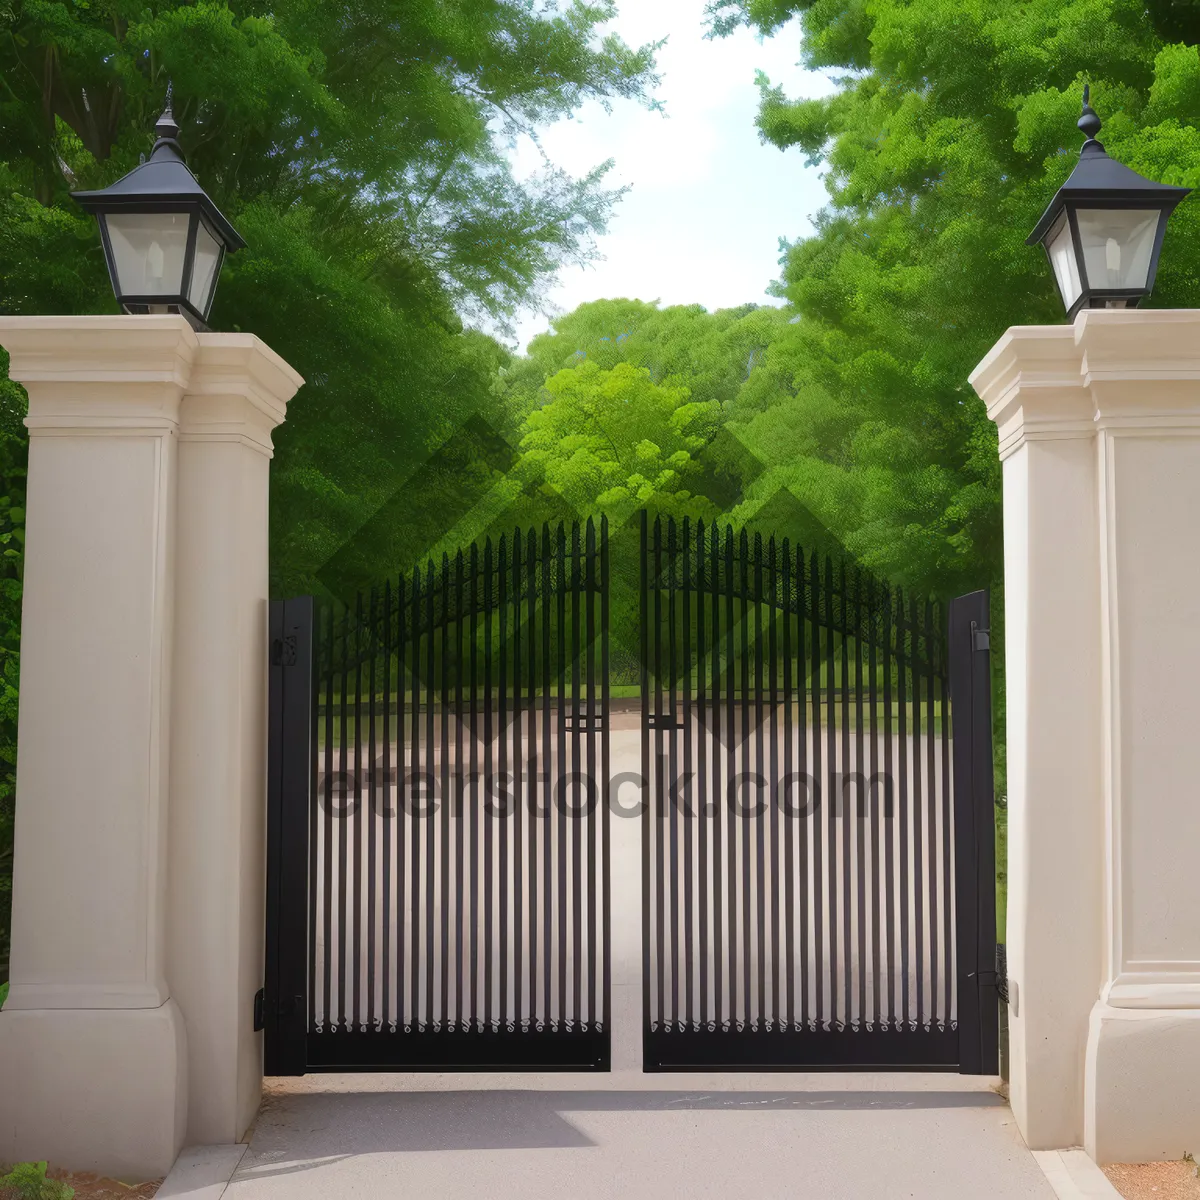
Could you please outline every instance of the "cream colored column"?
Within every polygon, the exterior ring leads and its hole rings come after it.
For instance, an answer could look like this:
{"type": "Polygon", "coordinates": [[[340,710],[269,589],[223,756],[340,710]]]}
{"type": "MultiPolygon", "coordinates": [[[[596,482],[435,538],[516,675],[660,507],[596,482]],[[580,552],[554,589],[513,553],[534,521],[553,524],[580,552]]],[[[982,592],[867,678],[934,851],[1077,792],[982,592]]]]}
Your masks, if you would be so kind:
{"type": "Polygon", "coordinates": [[[1083,377],[1090,388],[1097,432],[1103,600],[1105,864],[1107,929],[1104,984],[1092,1014],[1087,1057],[1085,1147],[1100,1162],[1179,1158],[1200,1144],[1200,691],[1200,311],[1089,312],[1075,325],[1083,377]]]}
{"type": "Polygon", "coordinates": [[[263,981],[267,701],[268,505],[271,432],[285,417],[286,403],[303,381],[287,364],[253,335],[199,334],[199,348],[181,410],[170,849],[169,979],[188,1026],[189,1143],[231,1143],[242,1139],[261,1099],[262,1035],[253,1032],[253,1000],[263,981]]]}
{"type": "Polygon", "coordinates": [[[1020,1130],[1033,1150],[1077,1145],[1083,1140],[1083,1075],[1089,1016],[1101,978],[1103,945],[1100,620],[1097,464],[1091,402],[1081,371],[1072,327],[1012,327],[970,377],[999,430],[1004,486],[1005,600],[1008,770],[1008,945],[1011,1104],[1020,1130]]]}
{"type": "Polygon", "coordinates": [[[186,1026],[169,990],[165,955],[170,694],[174,573],[172,552],[179,408],[199,342],[181,317],[86,317],[0,317],[0,341],[10,353],[10,375],[28,389],[30,441],[25,559],[10,993],[0,1017],[0,1160],[43,1159],[126,1178],[151,1178],[168,1170],[184,1138],[186,1111],[186,1026]]]}

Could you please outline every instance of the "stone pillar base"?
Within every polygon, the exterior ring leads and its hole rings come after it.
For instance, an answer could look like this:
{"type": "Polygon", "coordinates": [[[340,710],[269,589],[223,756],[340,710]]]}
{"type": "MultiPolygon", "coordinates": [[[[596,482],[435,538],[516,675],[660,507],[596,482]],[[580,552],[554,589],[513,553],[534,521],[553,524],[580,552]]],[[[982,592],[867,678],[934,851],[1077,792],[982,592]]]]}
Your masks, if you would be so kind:
{"type": "Polygon", "coordinates": [[[0,1019],[0,1161],[49,1161],[127,1181],[141,1181],[166,1175],[183,1145],[186,1123],[186,1045],[183,1017],[173,1000],[155,1009],[5,1009],[0,1019]]]}
{"type": "Polygon", "coordinates": [[[1085,1150],[1098,1163],[1176,1160],[1200,1147],[1200,1009],[1129,1009],[1097,1003],[1091,1013],[1085,1065],[1085,1150]]]}

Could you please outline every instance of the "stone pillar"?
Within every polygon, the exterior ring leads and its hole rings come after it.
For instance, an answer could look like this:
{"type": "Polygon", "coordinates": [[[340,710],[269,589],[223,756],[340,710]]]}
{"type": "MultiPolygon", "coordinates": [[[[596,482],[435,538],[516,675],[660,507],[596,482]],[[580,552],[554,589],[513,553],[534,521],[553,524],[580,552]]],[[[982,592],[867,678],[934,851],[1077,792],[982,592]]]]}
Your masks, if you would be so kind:
{"type": "Polygon", "coordinates": [[[181,317],[0,317],[0,341],[10,353],[10,375],[28,390],[30,435],[10,994],[0,1017],[0,1160],[39,1159],[136,1180],[166,1173],[185,1140],[235,1140],[256,1108],[261,1046],[252,1031],[251,1006],[262,975],[267,459],[270,432],[300,380],[254,337],[195,333],[181,317]]]}
{"type": "Polygon", "coordinates": [[[1103,913],[1101,884],[1102,818],[1098,740],[1100,705],[1097,473],[1089,397],[1081,379],[1072,327],[1015,327],[1006,333],[970,378],[999,429],[1004,488],[1005,606],[1008,763],[1008,968],[1010,984],[1010,1099],[1020,1129],[1033,1150],[1079,1145],[1083,1126],[1082,1083],[1088,1016],[1100,978],[1103,913]]]}
{"type": "Polygon", "coordinates": [[[1195,533],[1200,504],[1200,311],[1081,312],[1072,327],[1014,328],[1004,335],[971,377],[998,426],[1004,467],[1009,775],[1009,951],[1013,1108],[1021,1130],[1034,1150],[1080,1144],[1099,1162],[1179,1158],[1200,1133],[1200,880],[1193,851],[1200,842],[1196,776],[1200,761],[1200,556],[1195,533]]]}
{"type": "Polygon", "coordinates": [[[1103,625],[1106,930],[1104,983],[1091,1015],[1086,1067],[1084,1146],[1100,1162],[1179,1158],[1200,1139],[1200,873],[1195,852],[1200,845],[1200,339],[1200,310],[1131,313],[1132,322],[1093,321],[1080,327],[1081,368],[1093,396],[1099,466],[1103,625]]]}
{"type": "Polygon", "coordinates": [[[185,1021],[170,992],[166,967],[168,790],[178,416],[198,340],[184,320],[172,317],[0,318],[0,341],[10,353],[10,375],[28,389],[30,438],[25,559],[10,992],[0,1018],[0,1160],[42,1159],[134,1179],[166,1173],[184,1140],[186,1115],[185,1021]]]}
{"type": "Polygon", "coordinates": [[[262,1035],[254,1032],[253,1005],[264,971],[269,469],[272,430],[285,419],[286,404],[303,380],[253,335],[202,333],[180,416],[169,868],[168,977],[188,1028],[188,1144],[226,1144],[239,1141],[254,1118],[261,1097],[262,1035]]]}

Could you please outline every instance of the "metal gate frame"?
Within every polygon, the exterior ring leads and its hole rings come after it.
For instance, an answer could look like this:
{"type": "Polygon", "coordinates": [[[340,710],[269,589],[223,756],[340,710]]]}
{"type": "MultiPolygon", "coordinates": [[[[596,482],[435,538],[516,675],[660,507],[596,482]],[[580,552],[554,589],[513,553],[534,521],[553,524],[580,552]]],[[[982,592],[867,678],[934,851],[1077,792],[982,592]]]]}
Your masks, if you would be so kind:
{"type": "Polygon", "coordinates": [[[371,671],[343,667],[337,772],[331,770],[334,610],[307,597],[271,603],[266,965],[263,1010],[266,1073],[280,1076],[337,1070],[609,1070],[611,1041],[608,679],[609,567],[606,521],[499,541],[414,573],[405,610],[405,580],[383,594],[381,624],[374,593],[343,609],[343,658],[369,644],[371,671]],[[413,875],[411,894],[398,843],[392,892],[384,882],[380,909],[374,888],[375,849],[359,860],[361,829],[355,817],[352,866],[345,857],[348,830],[331,833],[332,812],[365,812],[369,839],[378,827],[409,828],[413,875]],[[491,784],[471,783],[465,812],[461,780],[465,725],[474,780],[476,713],[483,733],[484,778],[489,780],[495,751],[501,776],[509,749],[515,784],[498,786],[530,804],[525,821],[530,857],[522,891],[521,801],[506,810],[515,832],[492,835],[491,784]],[[411,898],[409,958],[402,931],[392,960],[393,1004],[377,1004],[372,976],[388,978],[387,917],[401,930],[411,898]],[[435,859],[435,822],[406,791],[410,777],[417,792],[434,777],[444,786],[435,859]],[[378,696],[384,696],[383,763],[396,736],[396,783],[375,771],[378,696]],[[472,875],[468,922],[462,829],[471,813],[467,869],[472,875]],[[469,621],[472,675],[463,689],[462,637],[469,621]],[[476,693],[474,632],[478,615],[485,645],[476,693]],[[457,687],[447,687],[447,656],[458,638],[457,687]],[[374,663],[398,662],[394,692],[385,671],[379,691],[374,663]],[[331,844],[338,843],[340,894],[332,899],[331,844]],[[438,1005],[434,1005],[434,937],[440,942],[438,1005]],[[452,829],[458,855],[449,892],[448,857],[452,829]],[[410,646],[411,704],[403,682],[405,646],[410,646]],[[481,862],[483,908],[477,912],[474,870],[481,862]],[[425,893],[419,893],[418,840],[424,845],[425,893]],[[448,948],[453,951],[454,1005],[447,992],[448,948]],[[458,735],[453,769],[447,756],[450,722],[458,735]],[[530,753],[543,772],[519,780],[530,753]],[[327,794],[337,773],[342,778],[337,806],[327,794]],[[440,864],[441,899],[432,890],[434,861],[440,864]],[[406,703],[411,744],[404,776],[406,703]],[[522,922],[528,921],[529,941],[521,959],[522,922]],[[354,695],[351,726],[344,704],[348,690],[354,695]],[[505,936],[514,962],[506,978],[505,936]],[[330,959],[337,1004],[330,1009],[330,959]],[[478,1012],[474,982],[483,969],[478,1012]],[[579,775],[588,803],[580,808],[579,775]]]}
{"type": "MultiPolygon", "coordinates": [[[[930,991],[938,988],[936,929],[943,959],[944,1002],[927,999],[941,1018],[933,1025],[920,1007],[920,941],[917,942],[915,1021],[897,1014],[893,993],[886,991],[882,1011],[890,1016],[872,1023],[869,1013],[880,1012],[880,933],[874,923],[881,920],[879,893],[884,889],[871,882],[874,1007],[860,1007],[855,1021],[830,1020],[838,1014],[837,990],[842,989],[841,1015],[849,1014],[851,971],[851,841],[857,843],[857,958],[853,960],[859,988],[867,973],[863,935],[863,841],[862,823],[853,839],[845,826],[836,840],[841,848],[835,858],[833,825],[826,817],[830,872],[843,865],[846,971],[837,955],[837,893],[825,897],[831,912],[828,926],[830,1003],[822,1010],[820,983],[816,995],[816,1020],[796,1021],[792,1008],[792,973],[789,965],[787,983],[787,1020],[781,996],[779,950],[793,954],[792,919],[807,928],[807,912],[781,904],[776,782],[766,783],[762,729],[764,706],[770,720],[769,750],[772,780],[779,778],[775,730],[781,692],[776,674],[776,642],[773,624],[770,628],[770,681],[766,704],[762,612],[764,575],[774,602],[782,590],[800,587],[796,600],[784,599],[785,620],[797,622],[797,639],[807,637],[803,577],[807,567],[812,595],[813,662],[819,653],[832,656],[826,660],[829,768],[832,771],[835,742],[843,741],[841,761],[864,770],[862,656],[866,655],[857,643],[857,728],[849,734],[851,706],[845,631],[840,643],[842,683],[834,688],[834,626],[849,630],[852,613],[856,631],[868,589],[873,596],[879,584],[852,573],[852,588],[844,565],[839,570],[840,586],[829,560],[810,564],[785,541],[779,548],[772,538],[766,552],[760,539],[735,538],[732,529],[721,538],[713,532],[709,586],[714,639],[723,617],[727,641],[726,671],[718,683],[719,660],[708,685],[714,694],[705,695],[704,673],[698,669],[692,686],[692,635],[687,624],[695,602],[696,658],[705,656],[704,603],[694,599],[704,591],[707,534],[686,522],[655,522],[652,538],[648,515],[642,514],[641,577],[642,638],[642,771],[646,798],[643,806],[643,1069],[647,1071],[752,1070],[863,1070],[861,1069],[956,1071],[994,1075],[998,1071],[998,975],[995,972],[995,876],[988,603],[985,591],[958,598],[949,604],[948,621],[933,620],[933,606],[910,602],[914,733],[918,732],[921,680],[928,679],[926,715],[931,777],[935,756],[939,766],[945,819],[939,824],[945,869],[926,864],[941,884],[940,904],[934,914],[936,883],[927,898],[931,943],[926,950],[926,965],[932,953],[934,976],[930,991]],[[760,805],[769,787],[771,849],[764,879],[764,817],[757,818],[757,913],[752,915],[750,890],[752,852],[748,832],[740,833],[745,868],[733,858],[734,822],[721,816],[711,824],[712,862],[704,855],[706,817],[693,838],[688,821],[704,803],[707,815],[720,814],[725,801],[717,776],[716,748],[707,790],[694,802],[695,787],[686,779],[692,767],[699,765],[699,790],[705,790],[704,757],[700,750],[722,732],[722,719],[729,719],[726,770],[734,770],[735,708],[745,729],[755,708],[756,756],[747,741],[739,742],[742,771],[757,766],[760,805]],[[722,1012],[721,929],[725,894],[718,904],[721,870],[720,827],[725,824],[729,856],[725,887],[729,900],[724,1009],[722,1012]],[[936,754],[930,732],[935,727],[934,676],[938,678],[943,731],[948,711],[957,736],[936,754]],[[756,660],[752,681],[746,627],[754,610],[756,660]],[[741,604],[740,655],[734,638],[735,599],[741,604]],[[677,669],[680,629],[686,659],[683,675],[677,669]],[[840,702],[845,720],[836,736],[832,724],[840,702]],[[712,913],[706,918],[708,876],[712,876],[712,913]],[[744,888],[739,921],[732,896],[744,888]],[[768,910],[774,954],[766,954],[768,910]],[[944,979],[954,950],[953,999],[950,979],[944,979]],[[927,662],[922,666],[917,648],[921,636],[927,662]],[[680,751],[674,731],[687,730],[680,751]],[[849,740],[857,739],[857,755],[851,757],[849,740]],[[827,629],[826,646],[821,648],[820,628],[827,629]],[[771,958],[771,977],[768,979],[763,960],[771,958]],[[693,735],[697,743],[695,762],[690,756],[693,735]],[[698,854],[703,860],[694,871],[691,858],[698,854]],[[663,636],[663,617],[667,612],[668,636],[663,636]],[[742,934],[741,957],[737,955],[737,935],[742,934]],[[786,924],[786,939],[779,934],[781,919],[786,924]]],[[[902,864],[896,881],[891,880],[891,834],[887,834],[888,888],[922,890],[920,856],[914,859],[915,876],[906,883],[902,864]]],[[[909,628],[906,603],[899,599],[893,653],[901,676],[900,625],[909,628]]],[[[819,729],[822,684],[818,683],[814,721],[818,754],[823,733],[819,729]]],[[[899,988],[906,997],[912,987],[906,959],[899,988]]],[[[815,876],[815,931],[820,919],[820,876],[815,876]]],[[[914,764],[914,805],[920,788],[919,762],[914,764]]],[[[871,870],[878,869],[879,840],[870,852],[871,870]]],[[[891,932],[887,933],[889,986],[891,981],[891,932]]],[[[798,681],[799,703],[806,703],[804,680],[798,681]]],[[[871,699],[871,737],[875,737],[874,698],[871,699]]],[[[791,842],[784,842],[791,880],[791,842]]],[[[782,684],[785,693],[791,686],[784,666],[782,684]]],[[[899,794],[904,807],[903,759],[899,794]]],[[[885,928],[893,921],[889,898],[885,928]]],[[[933,853],[933,824],[926,830],[933,853]]],[[[922,896],[913,901],[919,919],[922,896]]],[[[859,816],[863,815],[863,790],[860,790],[859,816]]],[[[929,798],[930,812],[936,809],[934,793],[929,798]]],[[[872,743],[872,771],[878,764],[872,743]]],[[[820,779],[820,759],[812,767],[820,779]]],[[[879,619],[886,634],[888,616],[879,619]]]]}

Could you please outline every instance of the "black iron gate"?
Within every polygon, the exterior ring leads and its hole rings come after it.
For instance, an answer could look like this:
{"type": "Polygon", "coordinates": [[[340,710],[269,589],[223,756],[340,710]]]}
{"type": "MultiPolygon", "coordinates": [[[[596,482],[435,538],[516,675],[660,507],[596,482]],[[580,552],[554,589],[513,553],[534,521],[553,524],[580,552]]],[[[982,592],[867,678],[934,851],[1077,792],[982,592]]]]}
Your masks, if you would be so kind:
{"type": "Polygon", "coordinates": [[[361,595],[349,605],[298,600],[273,603],[265,1069],[272,1074],[364,1069],[607,1069],[609,1061],[609,985],[608,662],[608,526],[589,523],[499,538],[361,595]]]}
{"type": "Polygon", "coordinates": [[[994,843],[986,592],[962,597],[945,612],[844,566],[725,527],[642,521],[642,772],[650,782],[643,824],[644,1067],[648,1070],[733,1069],[936,1069],[996,1073],[998,1033],[995,964],[994,843]]]}

